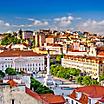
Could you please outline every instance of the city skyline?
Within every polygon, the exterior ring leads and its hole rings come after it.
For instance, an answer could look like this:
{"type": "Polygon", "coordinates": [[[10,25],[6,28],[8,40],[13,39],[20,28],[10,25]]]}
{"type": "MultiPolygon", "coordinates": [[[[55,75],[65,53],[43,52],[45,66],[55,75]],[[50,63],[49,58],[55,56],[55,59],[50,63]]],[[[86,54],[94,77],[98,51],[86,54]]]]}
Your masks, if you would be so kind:
{"type": "Polygon", "coordinates": [[[103,0],[97,1],[99,0],[93,1],[95,0],[89,1],[91,0],[82,1],[84,0],[62,0],[58,1],[52,0],[53,1],[45,0],[18,0],[12,1],[14,0],[8,1],[9,0],[5,0],[0,2],[0,32],[15,31],[21,28],[24,30],[28,30],[45,29],[49,29],[64,30],[68,29],[73,31],[77,30],[82,31],[87,31],[100,34],[104,34],[104,29],[103,31],[104,25],[104,13],[103,15],[104,9],[103,5],[104,1],[103,0]]]}

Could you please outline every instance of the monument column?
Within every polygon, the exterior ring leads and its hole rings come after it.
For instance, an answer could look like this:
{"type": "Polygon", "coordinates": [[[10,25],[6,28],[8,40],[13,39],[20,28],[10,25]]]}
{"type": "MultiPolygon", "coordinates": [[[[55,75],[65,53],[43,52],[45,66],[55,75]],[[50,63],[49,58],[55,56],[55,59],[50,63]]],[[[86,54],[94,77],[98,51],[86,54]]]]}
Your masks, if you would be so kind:
{"type": "Polygon", "coordinates": [[[50,56],[48,52],[47,59],[47,75],[50,75],[50,56]]]}
{"type": "Polygon", "coordinates": [[[54,82],[50,72],[50,56],[49,51],[48,49],[47,60],[47,71],[46,76],[44,80],[44,85],[48,86],[55,85],[55,82],[54,82]]]}

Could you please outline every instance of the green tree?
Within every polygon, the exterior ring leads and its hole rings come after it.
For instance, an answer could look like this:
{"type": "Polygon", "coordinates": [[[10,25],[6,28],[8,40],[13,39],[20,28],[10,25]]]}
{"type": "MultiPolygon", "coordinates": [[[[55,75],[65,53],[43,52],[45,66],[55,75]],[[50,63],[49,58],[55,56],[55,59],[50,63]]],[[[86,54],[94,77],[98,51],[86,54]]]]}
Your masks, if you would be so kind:
{"type": "Polygon", "coordinates": [[[57,72],[56,76],[62,78],[64,78],[66,74],[64,69],[61,69],[57,72]]]}
{"type": "Polygon", "coordinates": [[[55,66],[57,67],[53,68],[53,71],[52,73],[55,77],[57,75],[58,71],[62,69],[64,67],[60,66],[55,66]]]}
{"type": "Polygon", "coordinates": [[[57,56],[56,57],[56,62],[60,64],[61,62],[61,57],[63,56],[59,55],[57,56]]]}
{"type": "Polygon", "coordinates": [[[104,80],[104,74],[102,75],[100,75],[99,80],[102,81],[104,80]]]}
{"type": "Polygon", "coordinates": [[[92,81],[92,85],[98,85],[99,83],[97,80],[93,79],[92,81]]]}
{"type": "Polygon", "coordinates": [[[56,67],[56,65],[52,64],[50,68],[50,71],[52,75],[54,75],[54,71],[56,67]]]}
{"type": "Polygon", "coordinates": [[[5,73],[0,70],[0,79],[4,77],[5,77],[5,73]]]}
{"type": "Polygon", "coordinates": [[[92,83],[92,81],[91,76],[84,76],[82,82],[83,85],[91,85],[92,83]]]}
{"type": "Polygon", "coordinates": [[[8,68],[5,70],[6,74],[11,75],[16,75],[17,74],[15,69],[13,68],[8,68]]]}
{"type": "Polygon", "coordinates": [[[53,93],[55,93],[47,87],[45,86],[39,86],[35,91],[40,94],[53,93]]]}
{"type": "Polygon", "coordinates": [[[9,45],[11,43],[16,44],[20,43],[21,40],[16,38],[16,36],[11,34],[8,34],[5,36],[6,37],[1,40],[1,45],[9,45]]]}
{"type": "Polygon", "coordinates": [[[76,82],[80,84],[82,84],[83,76],[79,76],[76,78],[76,82]]]}
{"type": "Polygon", "coordinates": [[[37,92],[39,94],[52,93],[54,93],[52,90],[47,87],[42,85],[39,81],[35,80],[32,76],[31,78],[31,90],[33,88],[35,92],[37,92]]]}
{"type": "Polygon", "coordinates": [[[73,76],[78,76],[79,75],[81,71],[79,69],[71,68],[70,70],[70,74],[73,76]]]}

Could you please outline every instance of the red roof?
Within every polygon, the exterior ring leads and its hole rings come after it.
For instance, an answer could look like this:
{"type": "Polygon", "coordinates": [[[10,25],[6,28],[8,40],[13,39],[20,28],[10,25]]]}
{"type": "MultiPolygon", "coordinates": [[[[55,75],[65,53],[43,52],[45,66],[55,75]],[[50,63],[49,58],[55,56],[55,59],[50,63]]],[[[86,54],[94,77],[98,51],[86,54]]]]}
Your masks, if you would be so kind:
{"type": "Polygon", "coordinates": [[[74,99],[76,99],[76,94],[75,90],[68,96],[74,99]]]}
{"type": "Polygon", "coordinates": [[[104,46],[100,46],[102,47],[97,47],[97,51],[104,51],[104,46]]]}
{"type": "Polygon", "coordinates": [[[4,51],[0,53],[0,57],[13,57],[26,56],[41,56],[41,54],[38,54],[32,51],[28,51],[18,50],[8,50],[4,51]]]}
{"type": "Polygon", "coordinates": [[[103,102],[104,102],[104,96],[101,100],[98,101],[103,102]]]}
{"type": "Polygon", "coordinates": [[[51,46],[56,47],[54,46],[58,47],[62,47],[62,45],[58,44],[53,44],[55,43],[51,44],[49,43],[46,45],[51,46]]]}
{"type": "Polygon", "coordinates": [[[45,103],[50,104],[64,104],[65,102],[65,100],[63,96],[51,94],[42,94],[40,95],[42,99],[43,99],[45,103]]]}
{"type": "Polygon", "coordinates": [[[99,58],[100,56],[103,57],[104,57],[104,51],[102,51],[98,53],[99,58]]]}
{"type": "Polygon", "coordinates": [[[91,86],[80,87],[75,89],[76,92],[82,92],[89,96],[89,97],[94,98],[99,98],[104,96],[104,87],[102,86],[95,85],[91,85],[91,86]]]}
{"type": "Polygon", "coordinates": [[[81,102],[83,104],[88,104],[88,96],[84,94],[82,94],[81,99],[80,97],[79,102],[81,102]]]}
{"type": "Polygon", "coordinates": [[[57,38],[65,38],[66,39],[69,35],[70,34],[65,34],[63,35],[58,35],[57,38]]]}
{"type": "Polygon", "coordinates": [[[7,82],[10,86],[10,87],[14,87],[17,86],[17,83],[13,80],[12,79],[7,82]]]}
{"type": "Polygon", "coordinates": [[[45,38],[55,38],[57,36],[51,35],[50,35],[45,38]]]}
{"type": "Polygon", "coordinates": [[[28,88],[26,86],[26,91],[25,92],[29,95],[38,100],[42,101],[41,97],[38,95],[40,94],[38,94],[35,92],[34,92],[28,88]]]}
{"type": "Polygon", "coordinates": [[[42,94],[40,95],[35,92],[34,92],[28,88],[26,86],[26,93],[36,99],[40,101],[44,102],[44,104],[64,104],[65,102],[65,98],[64,100],[63,96],[50,94],[42,94]]]}
{"type": "Polygon", "coordinates": [[[81,56],[69,55],[64,55],[64,57],[65,59],[70,58],[75,59],[76,58],[83,59],[87,59],[91,60],[100,61],[98,63],[103,61],[104,60],[103,56],[102,58],[100,57],[88,56],[81,56]]]}

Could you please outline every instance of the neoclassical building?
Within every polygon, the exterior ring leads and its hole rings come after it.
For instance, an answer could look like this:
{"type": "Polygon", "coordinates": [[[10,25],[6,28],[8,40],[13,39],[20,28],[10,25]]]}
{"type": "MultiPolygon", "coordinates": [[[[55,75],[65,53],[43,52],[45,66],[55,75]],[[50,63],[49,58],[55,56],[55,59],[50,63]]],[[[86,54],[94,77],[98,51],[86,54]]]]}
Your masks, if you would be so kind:
{"type": "Polygon", "coordinates": [[[14,68],[18,71],[23,71],[27,73],[33,72],[37,72],[41,70],[44,70],[44,55],[38,54],[30,50],[22,51],[24,50],[6,50],[8,51],[1,52],[0,55],[0,70],[5,71],[6,68],[10,67],[14,68]]]}

